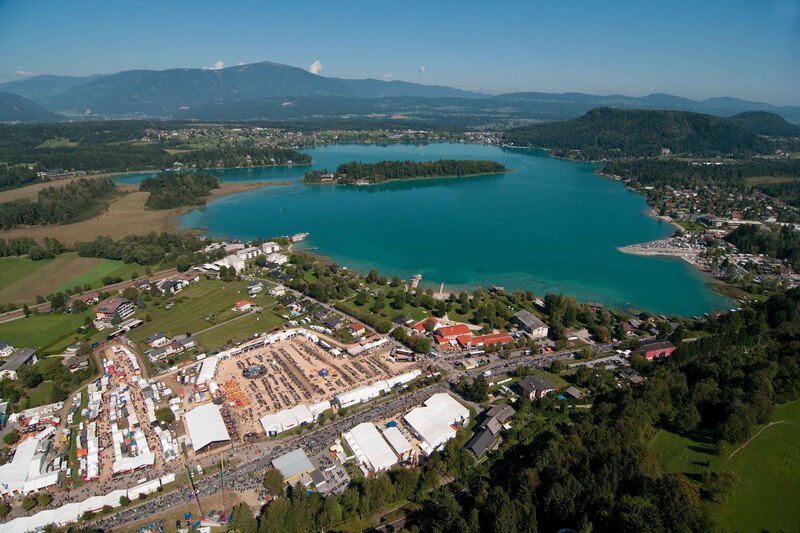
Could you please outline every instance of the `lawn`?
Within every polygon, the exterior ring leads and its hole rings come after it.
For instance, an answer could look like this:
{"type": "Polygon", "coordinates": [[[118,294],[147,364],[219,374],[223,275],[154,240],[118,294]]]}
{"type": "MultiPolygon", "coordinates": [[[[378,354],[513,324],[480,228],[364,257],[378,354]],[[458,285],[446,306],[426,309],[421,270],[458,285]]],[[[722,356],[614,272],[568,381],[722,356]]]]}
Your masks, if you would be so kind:
{"type": "Polygon", "coordinates": [[[260,333],[269,331],[283,324],[284,320],[270,312],[265,310],[260,314],[249,314],[242,318],[237,318],[222,324],[206,332],[196,335],[195,339],[204,349],[208,351],[223,347],[229,343],[229,341],[236,342],[242,341],[248,338],[257,332],[260,333]]]}
{"type": "Polygon", "coordinates": [[[55,383],[51,381],[44,381],[36,387],[32,389],[27,389],[26,391],[30,401],[29,407],[36,407],[50,403],[51,403],[50,399],[55,383]]]}
{"type": "Polygon", "coordinates": [[[0,324],[0,339],[16,347],[29,347],[41,350],[47,349],[62,340],[72,337],[78,327],[82,326],[86,316],[91,316],[91,312],[87,311],[80,314],[63,314],[59,313],[38,315],[33,315],[27,318],[22,318],[0,324]]]}
{"type": "MultiPolygon", "coordinates": [[[[159,309],[152,305],[148,305],[146,309],[137,313],[140,318],[146,315],[151,317],[152,321],[130,332],[129,337],[133,340],[140,342],[155,332],[161,332],[172,336],[189,332],[194,333],[205,329],[213,325],[224,321],[232,315],[231,309],[236,301],[243,299],[248,299],[246,288],[248,282],[235,282],[225,283],[215,280],[200,280],[198,283],[182,291],[175,297],[176,301],[182,299],[170,310],[159,309]]],[[[261,300],[256,298],[256,303],[261,300]]]]}
{"type": "Polygon", "coordinates": [[[106,275],[117,276],[128,279],[133,271],[143,272],[143,267],[112,260],[79,257],[76,253],[66,253],[51,259],[33,261],[25,257],[9,257],[0,259],[0,303],[35,303],[37,295],[45,296],[49,294],[79,285],[89,284],[94,288],[102,286],[102,280],[106,275]]]}
{"type": "Polygon", "coordinates": [[[712,516],[721,526],[730,531],[794,531],[800,523],[800,508],[797,504],[800,500],[800,401],[795,401],[778,407],[772,418],[773,425],[755,430],[752,439],[731,456],[732,450],[721,458],[713,454],[713,445],[700,434],[688,438],[662,431],[652,440],[651,447],[661,455],[670,470],[686,473],[693,479],[699,479],[704,471],[731,470],[739,479],[740,483],[728,501],[720,504],[710,504],[709,508],[712,516]]]}

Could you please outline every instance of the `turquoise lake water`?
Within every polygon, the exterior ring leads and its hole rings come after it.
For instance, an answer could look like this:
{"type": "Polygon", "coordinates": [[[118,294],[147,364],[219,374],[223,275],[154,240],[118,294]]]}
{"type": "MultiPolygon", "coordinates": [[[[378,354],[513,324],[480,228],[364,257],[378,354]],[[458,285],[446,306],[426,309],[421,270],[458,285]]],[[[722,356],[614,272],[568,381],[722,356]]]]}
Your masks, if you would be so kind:
{"type": "MultiPolygon", "coordinates": [[[[302,243],[350,268],[361,270],[376,268],[383,274],[407,277],[420,272],[427,284],[445,283],[445,291],[496,285],[511,289],[531,290],[538,295],[559,291],[584,300],[597,300],[609,306],[691,316],[730,306],[725,299],[707,287],[708,277],[680,260],[622,254],[616,247],[667,237],[674,231],[671,226],[648,215],[645,199],[616,182],[595,175],[596,165],[559,160],[539,151],[453,143],[419,145],[336,145],[309,149],[314,163],[310,166],[213,171],[224,181],[278,180],[293,181],[291,185],[270,187],[217,199],[206,207],[189,212],[180,219],[183,226],[204,228],[208,235],[244,239],[308,232],[311,237],[302,243]],[[428,179],[361,187],[302,184],[299,180],[308,168],[334,170],[339,163],[355,160],[370,162],[391,159],[433,160],[442,158],[499,160],[513,171],[504,174],[460,179],[428,179]]],[[[118,177],[118,182],[140,181],[141,176],[118,177]]]]}

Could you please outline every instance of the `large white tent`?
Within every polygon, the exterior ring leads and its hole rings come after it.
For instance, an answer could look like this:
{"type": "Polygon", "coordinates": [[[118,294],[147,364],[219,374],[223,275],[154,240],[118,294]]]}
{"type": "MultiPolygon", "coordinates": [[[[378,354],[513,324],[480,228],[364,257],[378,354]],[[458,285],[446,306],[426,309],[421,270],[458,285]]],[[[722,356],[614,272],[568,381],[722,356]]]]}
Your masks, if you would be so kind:
{"type": "Polygon", "coordinates": [[[207,446],[211,444],[230,441],[230,437],[224,423],[218,406],[213,404],[207,404],[196,407],[184,415],[185,424],[194,450],[197,453],[201,451],[207,446]]]}
{"type": "Polygon", "coordinates": [[[422,440],[421,449],[427,454],[442,447],[445,443],[456,436],[455,424],[459,423],[469,418],[469,410],[453,398],[448,393],[437,393],[430,398],[420,407],[414,409],[404,416],[404,420],[408,423],[415,435],[422,440]]]}
{"type": "Polygon", "coordinates": [[[388,445],[375,426],[372,423],[366,422],[358,425],[348,432],[344,433],[345,440],[355,455],[359,463],[369,468],[374,471],[379,471],[388,469],[398,462],[397,456],[388,445]]]}

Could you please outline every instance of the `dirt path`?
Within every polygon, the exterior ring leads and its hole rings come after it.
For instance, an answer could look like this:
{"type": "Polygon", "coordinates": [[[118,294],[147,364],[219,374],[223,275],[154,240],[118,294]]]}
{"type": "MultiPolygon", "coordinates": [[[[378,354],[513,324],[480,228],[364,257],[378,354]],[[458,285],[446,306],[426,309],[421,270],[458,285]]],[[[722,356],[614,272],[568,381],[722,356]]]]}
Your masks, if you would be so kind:
{"type": "Polygon", "coordinates": [[[749,439],[741,446],[735,450],[729,455],[728,460],[730,460],[740,451],[746,447],[755,439],[762,433],[769,428],[775,425],[782,424],[788,424],[789,422],[785,420],[781,420],[777,421],[773,421],[768,424],[753,436],[749,439]]]}

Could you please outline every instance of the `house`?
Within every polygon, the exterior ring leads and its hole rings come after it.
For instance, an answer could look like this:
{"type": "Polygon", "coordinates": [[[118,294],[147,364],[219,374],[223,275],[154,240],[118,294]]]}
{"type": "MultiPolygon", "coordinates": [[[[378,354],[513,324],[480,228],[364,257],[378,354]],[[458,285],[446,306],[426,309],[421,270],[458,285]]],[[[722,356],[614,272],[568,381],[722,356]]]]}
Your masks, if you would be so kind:
{"type": "Polygon", "coordinates": [[[655,339],[651,340],[640,341],[637,345],[637,351],[647,359],[651,361],[655,359],[659,359],[667,357],[675,351],[675,347],[671,342],[664,340],[658,340],[655,339]]]}
{"type": "Polygon", "coordinates": [[[258,282],[250,284],[247,288],[248,294],[252,296],[262,291],[263,289],[263,284],[259,282],[258,282]]]}
{"type": "Polygon", "coordinates": [[[407,325],[413,321],[411,318],[406,315],[396,315],[392,320],[392,322],[397,325],[407,325]]]}
{"type": "Polygon", "coordinates": [[[156,286],[162,294],[166,296],[173,295],[179,292],[186,286],[188,286],[188,282],[181,279],[166,279],[157,283],[156,286]]]}
{"type": "Polygon", "coordinates": [[[548,327],[544,322],[527,310],[521,310],[516,313],[513,320],[525,331],[531,335],[535,339],[542,339],[547,337],[549,331],[548,327]]]}
{"type": "Polygon", "coordinates": [[[255,247],[249,247],[236,251],[235,255],[240,258],[244,260],[249,260],[254,259],[262,253],[259,248],[255,247]]]}
{"type": "Polygon", "coordinates": [[[269,294],[272,296],[278,297],[283,296],[286,292],[287,291],[286,287],[280,284],[270,289],[269,294]]]}
{"type": "Polygon", "coordinates": [[[438,319],[434,317],[429,317],[418,322],[411,327],[418,332],[423,333],[425,330],[425,323],[432,323],[434,327],[438,324],[438,319]]]}
{"type": "Polygon", "coordinates": [[[85,369],[89,367],[88,355],[73,355],[64,358],[62,362],[69,370],[72,373],[85,369]]]}
{"type": "Polygon", "coordinates": [[[38,361],[35,350],[28,348],[22,348],[13,352],[11,356],[0,367],[0,379],[8,379],[13,380],[17,379],[17,371],[24,365],[34,365],[38,361]]]}
{"type": "Polygon", "coordinates": [[[494,406],[487,410],[485,414],[488,419],[495,418],[503,424],[507,422],[516,412],[512,406],[508,404],[500,404],[494,406]]]}
{"type": "Polygon", "coordinates": [[[278,253],[270,253],[266,258],[268,263],[273,263],[279,266],[284,264],[288,261],[288,257],[282,254],[278,253]]]}
{"type": "Polygon", "coordinates": [[[195,283],[199,281],[199,274],[196,272],[185,272],[181,274],[176,278],[182,280],[189,284],[195,283]]]}
{"type": "Polygon", "coordinates": [[[103,301],[95,308],[96,316],[98,319],[110,321],[117,320],[121,320],[129,316],[134,313],[134,305],[130,300],[123,298],[118,298],[114,299],[108,299],[103,301]]]}
{"type": "Polygon", "coordinates": [[[528,376],[518,383],[523,394],[531,400],[540,399],[557,389],[551,384],[543,378],[538,376],[528,376]]]}
{"type": "Polygon", "coordinates": [[[144,339],[147,345],[152,348],[159,348],[169,344],[170,340],[162,333],[156,333],[144,339]]]}
{"type": "Polygon", "coordinates": [[[271,254],[279,252],[280,247],[278,244],[272,241],[269,241],[261,244],[261,249],[264,254],[271,254]]]}
{"type": "Polygon", "coordinates": [[[487,429],[484,428],[475,434],[466,445],[466,449],[470,452],[477,458],[481,457],[482,455],[492,447],[497,437],[487,429]]]}
{"type": "Polygon", "coordinates": [[[569,387],[563,391],[564,396],[566,396],[570,397],[574,399],[582,399],[583,397],[583,392],[573,386],[569,387]]]}
{"type": "Polygon", "coordinates": [[[252,310],[256,304],[247,300],[241,300],[237,302],[233,308],[234,311],[239,312],[246,312],[252,310]]]}
{"type": "Polygon", "coordinates": [[[340,328],[342,324],[343,320],[339,317],[335,315],[332,315],[324,320],[324,325],[331,330],[336,330],[340,328]]]}
{"type": "Polygon", "coordinates": [[[363,335],[366,331],[365,327],[362,323],[358,322],[352,322],[350,325],[349,330],[353,337],[359,337],[363,335]]]}
{"type": "Polygon", "coordinates": [[[87,305],[93,305],[99,302],[99,293],[95,291],[90,292],[77,297],[87,305]]]}
{"type": "Polygon", "coordinates": [[[145,354],[152,362],[157,362],[157,361],[165,359],[168,354],[167,348],[162,347],[160,348],[155,348],[147,351],[145,354]]]}
{"type": "Polygon", "coordinates": [[[11,355],[14,351],[15,350],[13,346],[4,341],[0,341],[0,357],[7,357],[11,355]]]}

